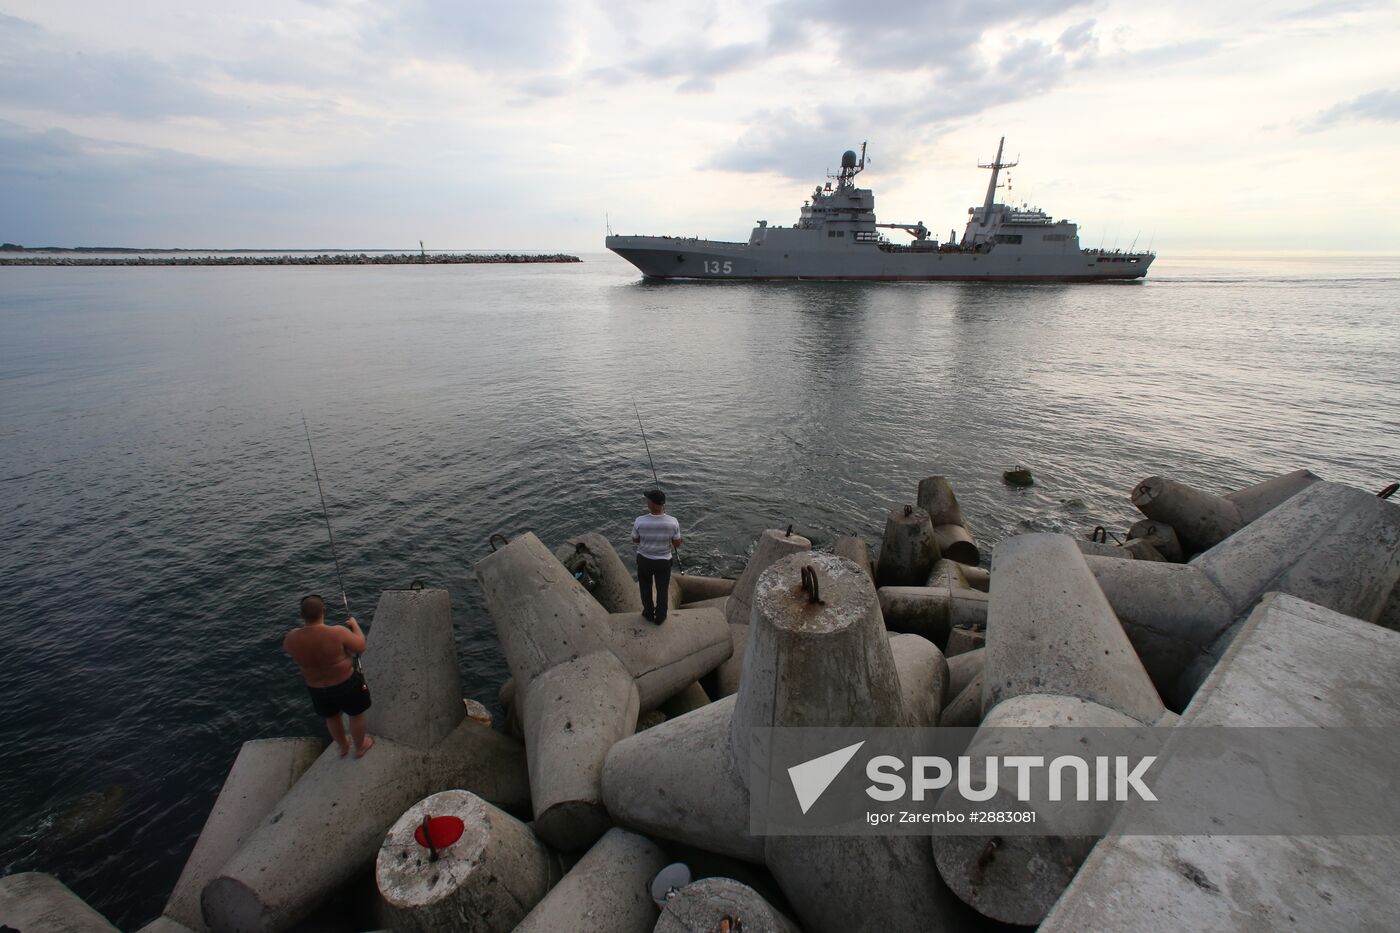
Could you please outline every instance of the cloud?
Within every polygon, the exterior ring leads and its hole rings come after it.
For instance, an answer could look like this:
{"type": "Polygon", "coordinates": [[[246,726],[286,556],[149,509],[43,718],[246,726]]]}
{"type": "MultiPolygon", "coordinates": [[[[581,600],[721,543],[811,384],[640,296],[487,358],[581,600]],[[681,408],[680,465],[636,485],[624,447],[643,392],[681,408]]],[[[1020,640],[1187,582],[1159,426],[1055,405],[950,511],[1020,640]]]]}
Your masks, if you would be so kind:
{"type": "Polygon", "coordinates": [[[367,48],[378,51],[391,50],[408,57],[455,62],[474,68],[520,73],[555,68],[569,59],[572,32],[570,15],[576,6],[557,0],[512,0],[508,3],[465,2],[460,0],[413,0],[373,7],[380,14],[364,23],[361,36],[367,48]]]}
{"type": "Polygon", "coordinates": [[[1308,131],[1319,131],[1339,124],[1367,120],[1387,122],[1400,122],[1400,89],[1382,89],[1363,94],[1350,100],[1342,102],[1316,114],[1303,125],[1308,131]]]}

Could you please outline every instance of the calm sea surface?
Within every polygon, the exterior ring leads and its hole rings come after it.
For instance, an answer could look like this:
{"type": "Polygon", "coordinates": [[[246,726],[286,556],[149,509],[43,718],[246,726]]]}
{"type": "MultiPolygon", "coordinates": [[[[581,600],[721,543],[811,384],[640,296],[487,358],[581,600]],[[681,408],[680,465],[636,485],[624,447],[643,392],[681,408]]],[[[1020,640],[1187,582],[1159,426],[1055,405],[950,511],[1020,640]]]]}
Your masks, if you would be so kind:
{"type": "Polygon", "coordinates": [[[279,645],[302,593],[337,591],[299,414],[309,419],[354,611],[369,620],[379,590],[420,579],[452,591],[465,692],[492,705],[506,668],[471,570],[493,532],[534,531],[551,546],[576,533],[599,528],[621,548],[650,476],[632,405],[640,407],[662,482],[684,529],[689,570],[734,575],[758,531],[791,523],[820,544],[853,530],[876,542],[888,508],[910,501],[920,476],[948,474],[978,537],[986,543],[1025,530],[1123,529],[1135,517],[1126,495],[1138,479],[1159,472],[1220,492],[1299,467],[1372,490],[1400,477],[1400,259],[1162,258],[1146,283],[1048,286],[797,284],[650,285],[617,259],[591,255],[582,265],[214,268],[0,268],[0,872],[52,871],[124,929],[158,914],[242,740],[323,731],[279,645]],[[1034,469],[1036,487],[1006,488],[1000,472],[1019,463],[1034,469]]]}

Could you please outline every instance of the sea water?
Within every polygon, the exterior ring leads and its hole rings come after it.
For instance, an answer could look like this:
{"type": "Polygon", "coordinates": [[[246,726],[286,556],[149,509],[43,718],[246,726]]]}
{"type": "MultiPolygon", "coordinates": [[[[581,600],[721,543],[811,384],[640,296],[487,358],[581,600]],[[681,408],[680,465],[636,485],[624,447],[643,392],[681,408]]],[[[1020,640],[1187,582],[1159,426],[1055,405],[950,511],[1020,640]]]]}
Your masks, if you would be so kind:
{"type": "Polygon", "coordinates": [[[1143,283],[1050,285],[768,283],[650,284],[612,256],[588,255],[582,265],[196,268],[0,268],[0,872],[52,871],[124,929],[158,914],[243,740],[324,731],[280,645],[303,593],[340,594],[300,418],[310,425],[352,611],[370,622],[379,590],[419,581],[451,591],[465,694],[492,705],[507,670],[472,570],[493,533],[535,532],[551,547],[582,531],[602,530],[630,560],[627,532],[652,480],[636,413],[685,538],[683,561],[690,572],[735,575],[760,530],[791,525],[820,546],[853,532],[877,544],[887,509],[911,502],[921,476],[948,475],[985,555],[996,540],[1028,529],[1086,535],[1098,524],[1121,533],[1136,517],[1127,497],[1137,480],[1159,472],[1219,492],[1300,467],[1371,490],[1400,478],[1400,259],[1163,257],[1143,283]],[[1006,487],[1001,472],[1019,464],[1034,471],[1034,488],[1006,487]]]}

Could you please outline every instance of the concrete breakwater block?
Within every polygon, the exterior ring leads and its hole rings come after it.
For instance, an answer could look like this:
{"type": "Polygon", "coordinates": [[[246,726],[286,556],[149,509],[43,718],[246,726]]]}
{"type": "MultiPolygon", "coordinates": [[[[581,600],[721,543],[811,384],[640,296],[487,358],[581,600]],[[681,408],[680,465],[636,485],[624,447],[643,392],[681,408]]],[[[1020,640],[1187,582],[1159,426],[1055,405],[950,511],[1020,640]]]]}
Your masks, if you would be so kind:
{"type": "Polygon", "coordinates": [[[583,572],[593,585],[586,588],[607,612],[642,612],[642,606],[639,586],[626,565],[611,544],[602,534],[591,532],[569,539],[555,550],[555,557],[572,573],[583,572]]]}
{"type": "Polygon", "coordinates": [[[639,713],[669,699],[718,666],[732,651],[731,634],[721,615],[713,609],[675,610],[661,627],[647,622],[637,613],[609,614],[532,533],[523,534],[475,565],[515,684],[515,700],[527,749],[536,832],[553,847],[569,851],[587,848],[611,823],[603,804],[600,780],[604,760],[611,745],[634,732],[639,713]]]}
{"type": "Polygon", "coordinates": [[[934,566],[941,556],[928,512],[924,509],[906,505],[889,510],[876,568],[876,580],[879,586],[918,586],[927,581],[934,566]]]}
{"type": "Polygon", "coordinates": [[[1400,507],[1366,492],[1334,483],[1315,481],[1226,540],[1182,565],[1087,558],[1088,564],[1160,692],[1174,708],[1181,709],[1229,645],[1236,626],[1267,590],[1279,591],[1370,622],[1379,622],[1400,577],[1400,507]]]}
{"type": "Polygon", "coordinates": [[[321,754],[202,890],[200,910],[212,931],[275,931],[293,926],[340,886],[371,863],[385,830],[416,800],[447,787],[467,788],[503,807],[528,810],[529,798],[525,756],[522,744],[465,718],[445,590],[386,591],[375,614],[365,655],[366,675],[375,694],[370,721],[382,724],[373,749],[362,758],[340,757],[334,745],[321,754]],[[430,741],[450,725],[450,731],[428,748],[413,743],[430,741]]]}
{"type": "Polygon", "coordinates": [[[721,663],[716,672],[716,685],[719,699],[738,692],[741,679],[749,629],[748,623],[740,625],[731,623],[729,627],[731,635],[731,643],[732,649],[730,657],[721,663]]]}
{"type": "Polygon", "coordinates": [[[389,830],[378,852],[375,869],[376,886],[386,907],[387,926],[403,933],[441,933],[458,930],[474,933],[509,933],[544,896],[561,874],[557,857],[545,848],[528,826],[469,792],[449,789],[432,795],[411,806],[389,830]],[[437,848],[434,859],[426,831],[437,848]]]}
{"type": "Polygon", "coordinates": [[[721,928],[726,917],[731,921],[730,929],[741,929],[735,923],[741,923],[743,933],[799,933],[798,927],[786,916],[774,908],[757,892],[748,886],[728,878],[712,877],[698,880],[686,885],[667,901],[654,928],[657,933],[713,933],[721,928]]]}
{"type": "Polygon", "coordinates": [[[1307,469],[1302,469],[1281,475],[1227,494],[1223,497],[1234,504],[1246,523],[1253,522],[1309,486],[1323,480],[1307,469]]]}
{"type": "MultiPolygon", "coordinates": [[[[997,837],[933,835],[932,848],[941,877],[960,898],[982,915],[1001,922],[1030,926],[1040,922],[1068,886],[1098,838],[1080,835],[1006,835],[997,837]]],[[[1020,694],[990,709],[966,753],[974,762],[988,756],[1041,756],[1054,746],[1056,726],[1083,729],[1138,727],[1141,723],[1116,711],[1072,696],[1020,694]]],[[[980,809],[1022,809],[1026,805],[1017,803],[1017,779],[1011,769],[998,769],[995,795],[986,802],[969,802],[953,787],[943,793],[938,804],[944,809],[965,814],[980,809]]],[[[1036,822],[1050,828],[1055,825],[1054,803],[1038,809],[1036,822]]],[[[1092,740],[1084,748],[1083,754],[1093,756],[1092,740]]],[[[1073,809],[1073,802],[1060,805],[1073,809]]]]}
{"type": "MultiPolygon", "coordinates": [[[[1112,931],[1159,933],[1182,930],[1328,929],[1393,930],[1400,913],[1400,891],[1394,883],[1400,860],[1400,839],[1386,835],[1156,836],[1111,834],[1098,844],[1040,929],[1046,933],[1094,933],[1112,931]]],[[[1400,725],[1400,634],[1275,592],[1260,602],[1185,713],[1180,727],[1392,727],[1400,725]]]]}
{"type": "Polygon", "coordinates": [[[1140,481],[1130,496],[1134,505],[1149,518],[1172,526],[1186,552],[1193,554],[1214,546],[1247,524],[1236,505],[1223,497],[1214,495],[1165,477],[1153,476],[1140,481]]]}
{"type": "Polygon", "coordinates": [[[874,580],[874,564],[870,557],[868,544],[862,537],[853,535],[838,537],[833,545],[833,551],[836,555],[852,561],[859,567],[866,569],[874,580]]]}
{"type": "Polygon", "coordinates": [[[949,697],[957,697],[983,669],[985,658],[985,647],[979,647],[962,653],[946,657],[949,673],[949,697]]]}
{"type": "Polygon", "coordinates": [[[1151,546],[1163,560],[1173,563],[1182,563],[1186,558],[1179,539],[1174,529],[1169,524],[1148,519],[1143,519],[1133,524],[1129,529],[1127,537],[1129,541],[1144,541],[1151,546]]]}
{"type": "Polygon", "coordinates": [[[736,579],[686,574],[677,574],[672,577],[677,581],[682,599],[682,605],[709,601],[725,597],[731,594],[737,583],[736,579]]]}
{"type": "Polygon", "coordinates": [[[35,872],[24,872],[0,878],[0,925],[25,933],[113,933],[118,929],[52,875],[35,872]]]}
{"type": "Polygon", "coordinates": [[[248,741],[242,745],[163,912],[164,916],[191,930],[206,931],[200,901],[203,889],[321,754],[325,743],[313,738],[275,738],[248,741]]]}
{"type": "Polygon", "coordinates": [[[956,626],[950,633],[945,654],[950,658],[986,647],[986,632],[983,626],[971,625],[973,626],[956,626]]]}
{"type": "Polygon", "coordinates": [[[568,930],[603,931],[610,933],[648,933],[656,922],[657,910],[648,892],[648,881],[667,863],[665,853],[654,843],[642,836],[613,827],[599,839],[514,929],[514,933],[555,933],[568,930]]]}
{"type": "Polygon", "coordinates": [[[930,641],[917,635],[896,633],[889,636],[889,643],[901,691],[902,703],[910,726],[937,726],[943,708],[950,698],[948,694],[950,678],[947,662],[938,647],[930,641]]]}
{"type": "Polygon", "coordinates": [[[885,624],[890,630],[917,634],[932,641],[942,648],[946,647],[952,630],[956,627],[986,626],[989,594],[974,589],[939,586],[881,586],[878,590],[881,611],[885,624]]]}
{"type": "Polygon", "coordinates": [[[940,715],[939,726],[965,728],[979,726],[983,720],[983,671],[979,668],[964,688],[954,695],[953,699],[945,706],[940,715]]]}
{"type": "Polygon", "coordinates": [[[1019,694],[1049,694],[1078,698],[1108,707],[1147,725],[1156,722],[1165,710],[1158,693],[1074,540],[1064,535],[1028,533],[999,542],[993,556],[994,587],[989,600],[984,668],[984,712],[1019,694]]]}
{"type": "Polygon", "coordinates": [[[752,554],[729,597],[726,614],[729,624],[748,625],[751,621],[753,593],[761,574],[782,557],[799,552],[811,551],[811,542],[803,536],[774,529],[767,529],[758,537],[752,554]]]}
{"type": "Polygon", "coordinates": [[[936,540],[944,557],[962,564],[977,566],[980,562],[980,553],[949,481],[944,476],[932,476],[919,481],[917,493],[917,505],[928,512],[936,540]]]}

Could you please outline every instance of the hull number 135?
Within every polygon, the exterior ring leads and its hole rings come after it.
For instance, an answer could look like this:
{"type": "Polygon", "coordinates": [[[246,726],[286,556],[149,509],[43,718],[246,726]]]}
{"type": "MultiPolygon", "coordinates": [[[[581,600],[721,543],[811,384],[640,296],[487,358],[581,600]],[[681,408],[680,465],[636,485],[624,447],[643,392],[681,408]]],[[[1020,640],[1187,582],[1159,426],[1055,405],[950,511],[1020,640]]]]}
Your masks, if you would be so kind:
{"type": "Polygon", "coordinates": [[[702,261],[702,264],[704,272],[714,274],[732,274],[732,261],[702,261]]]}

